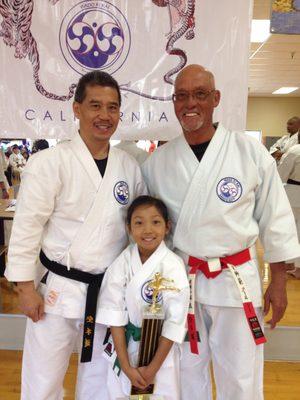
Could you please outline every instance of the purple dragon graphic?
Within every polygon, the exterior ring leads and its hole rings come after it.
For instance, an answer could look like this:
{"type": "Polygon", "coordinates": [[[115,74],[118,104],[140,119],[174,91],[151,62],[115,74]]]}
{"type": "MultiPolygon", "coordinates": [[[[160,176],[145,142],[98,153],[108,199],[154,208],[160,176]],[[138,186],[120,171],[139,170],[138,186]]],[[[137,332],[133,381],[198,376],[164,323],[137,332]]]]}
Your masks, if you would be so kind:
{"type": "MultiPolygon", "coordinates": [[[[33,67],[33,76],[36,88],[42,95],[50,99],[62,101],[69,101],[73,96],[76,88],[76,84],[70,84],[68,95],[59,95],[51,93],[44,88],[39,78],[40,64],[39,53],[37,43],[30,29],[34,4],[34,0],[0,0],[0,14],[2,17],[2,21],[0,25],[0,35],[6,45],[15,48],[15,57],[21,59],[28,57],[33,67]]],[[[168,8],[170,23],[170,31],[167,36],[166,52],[171,56],[175,56],[179,57],[179,64],[166,73],[163,78],[166,83],[173,85],[174,83],[172,76],[181,70],[187,64],[187,56],[183,50],[174,47],[175,42],[179,40],[184,35],[187,40],[194,39],[194,30],[195,24],[194,20],[195,4],[195,0],[151,0],[156,6],[168,8]]],[[[125,92],[130,92],[150,99],[162,101],[167,101],[172,100],[170,96],[166,97],[154,96],[132,89],[129,83],[120,86],[121,90],[125,92]]],[[[47,0],[50,4],[55,5],[60,0],[47,0]]]]}

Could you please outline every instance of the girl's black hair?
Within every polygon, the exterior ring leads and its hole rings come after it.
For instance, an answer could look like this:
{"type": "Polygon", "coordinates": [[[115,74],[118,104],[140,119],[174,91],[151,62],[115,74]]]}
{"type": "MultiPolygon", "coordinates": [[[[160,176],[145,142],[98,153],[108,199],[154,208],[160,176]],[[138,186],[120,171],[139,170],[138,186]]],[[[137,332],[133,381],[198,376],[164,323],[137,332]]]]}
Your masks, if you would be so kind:
{"type": "Polygon", "coordinates": [[[169,220],[168,211],[166,206],[162,200],[147,195],[144,195],[137,197],[131,204],[128,209],[126,221],[128,225],[130,225],[133,212],[138,208],[138,207],[147,205],[155,207],[163,218],[166,224],[167,224],[169,220]]]}

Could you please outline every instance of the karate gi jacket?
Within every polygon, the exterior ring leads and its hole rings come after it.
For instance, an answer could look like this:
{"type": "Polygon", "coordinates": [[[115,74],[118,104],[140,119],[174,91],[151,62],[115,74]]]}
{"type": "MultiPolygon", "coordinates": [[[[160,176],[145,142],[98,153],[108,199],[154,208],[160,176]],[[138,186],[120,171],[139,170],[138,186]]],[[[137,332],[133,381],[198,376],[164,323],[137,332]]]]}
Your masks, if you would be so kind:
{"type": "MultiPolygon", "coordinates": [[[[174,228],[173,235],[173,247],[187,260],[189,255],[206,260],[234,254],[248,248],[252,248],[252,260],[238,267],[246,284],[254,305],[261,306],[262,295],[260,277],[254,246],[259,236],[265,250],[264,257],[266,262],[277,262],[295,258],[300,255],[300,251],[294,219],[287,197],[277,170],[275,161],[264,147],[255,139],[247,136],[242,132],[232,132],[219,125],[200,163],[194,154],[183,134],[155,151],[151,157],[143,164],[142,171],[150,193],[165,201],[170,211],[174,228]]],[[[242,307],[240,295],[229,270],[225,270],[214,279],[206,279],[202,273],[197,273],[196,284],[196,300],[204,304],[215,306],[223,306],[242,307]]]]}
{"type": "MultiPolygon", "coordinates": [[[[20,281],[39,280],[45,271],[38,259],[40,247],[49,259],[56,261],[63,265],[96,274],[103,273],[126,246],[128,240],[125,225],[126,211],[132,200],[139,195],[145,194],[146,190],[139,167],[134,159],[121,150],[110,147],[104,178],[102,177],[92,156],[79,134],[77,132],[73,139],[59,144],[55,147],[39,152],[30,158],[22,175],[22,180],[14,220],[8,254],[8,263],[5,274],[9,281],[20,281]]],[[[50,272],[46,284],[40,284],[40,290],[45,300],[45,311],[69,318],[82,318],[84,314],[86,291],[86,284],[61,277],[50,272]]]]}
{"type": "Polygon", "coordinates": [[[283,136],[274,143],[270,148],[269,152],[272,154],[279,150],[283,153],[287,152],[289,148],[297,144],[298,144],[298,133],[296,133],[292,135],[285,135],[283,136]]]}

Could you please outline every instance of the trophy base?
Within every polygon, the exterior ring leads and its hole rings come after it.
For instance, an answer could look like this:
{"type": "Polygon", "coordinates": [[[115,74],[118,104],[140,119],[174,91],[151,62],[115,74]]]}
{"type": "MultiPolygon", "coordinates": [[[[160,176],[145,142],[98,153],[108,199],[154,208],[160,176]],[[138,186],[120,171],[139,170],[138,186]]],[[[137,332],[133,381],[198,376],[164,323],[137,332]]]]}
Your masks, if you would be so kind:
{"type": "Polygon", "coordinates": [[[164,400],[164,397],[155,395],[147,394],[141,394],[139,395],[131,395],[128,397],[117,398],[116,400],[164,400]]]}
{"type": "Polygon", "coordinates": [[[150,397],[152,395],[148,394],[136,394],[134,395],[130,395],[130,400],[151,400],[150,397]]]}

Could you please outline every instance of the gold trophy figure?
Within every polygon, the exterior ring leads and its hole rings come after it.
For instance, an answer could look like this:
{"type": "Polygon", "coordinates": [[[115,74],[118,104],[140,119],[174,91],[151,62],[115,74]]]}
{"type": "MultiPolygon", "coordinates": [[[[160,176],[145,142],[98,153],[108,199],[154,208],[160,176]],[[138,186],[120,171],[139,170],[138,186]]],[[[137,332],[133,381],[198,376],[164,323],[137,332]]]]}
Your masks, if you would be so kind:
{"type": "Polygon", "coordinates": [[[166,282],[174,283],[174,280],[165,278],[164,279],[158,271],[157,273],[155,273],[154,279],[149,283],[148,288],[153,289],[152,302],[151,306],[149,306],[149,309],[151,313],[155,314],[161,311],[161,306],[157,304],[156,305],[157,301],[158,294],[162,291],[170,290],[173,291],[179,291],[181,290],[173,286],[168,286],[163,283],[166,282]]]}
{"type": "MultiPolygon", "coordinates": [[[[138,363],[138,367],[146,366],[150,363],[156,352],[163,325],[164,317],[163,307],[157,303],[157,299],[160,292],[169,290],[178,292],[181,290],[166,283],[173,283],[173,280],[165,278],[158,272],[154,275],[153,281],[152,279],[148,285],[148,288],[153,290],[151,305],[145,307],[143,315],[141,338],[139,350],[138,363]]],[[[132,386],[130,398],[132,400],[150,400],[150,397],[154,390],[154,385],[152,384],[143,390],[139,389],[132,386]]]]}

